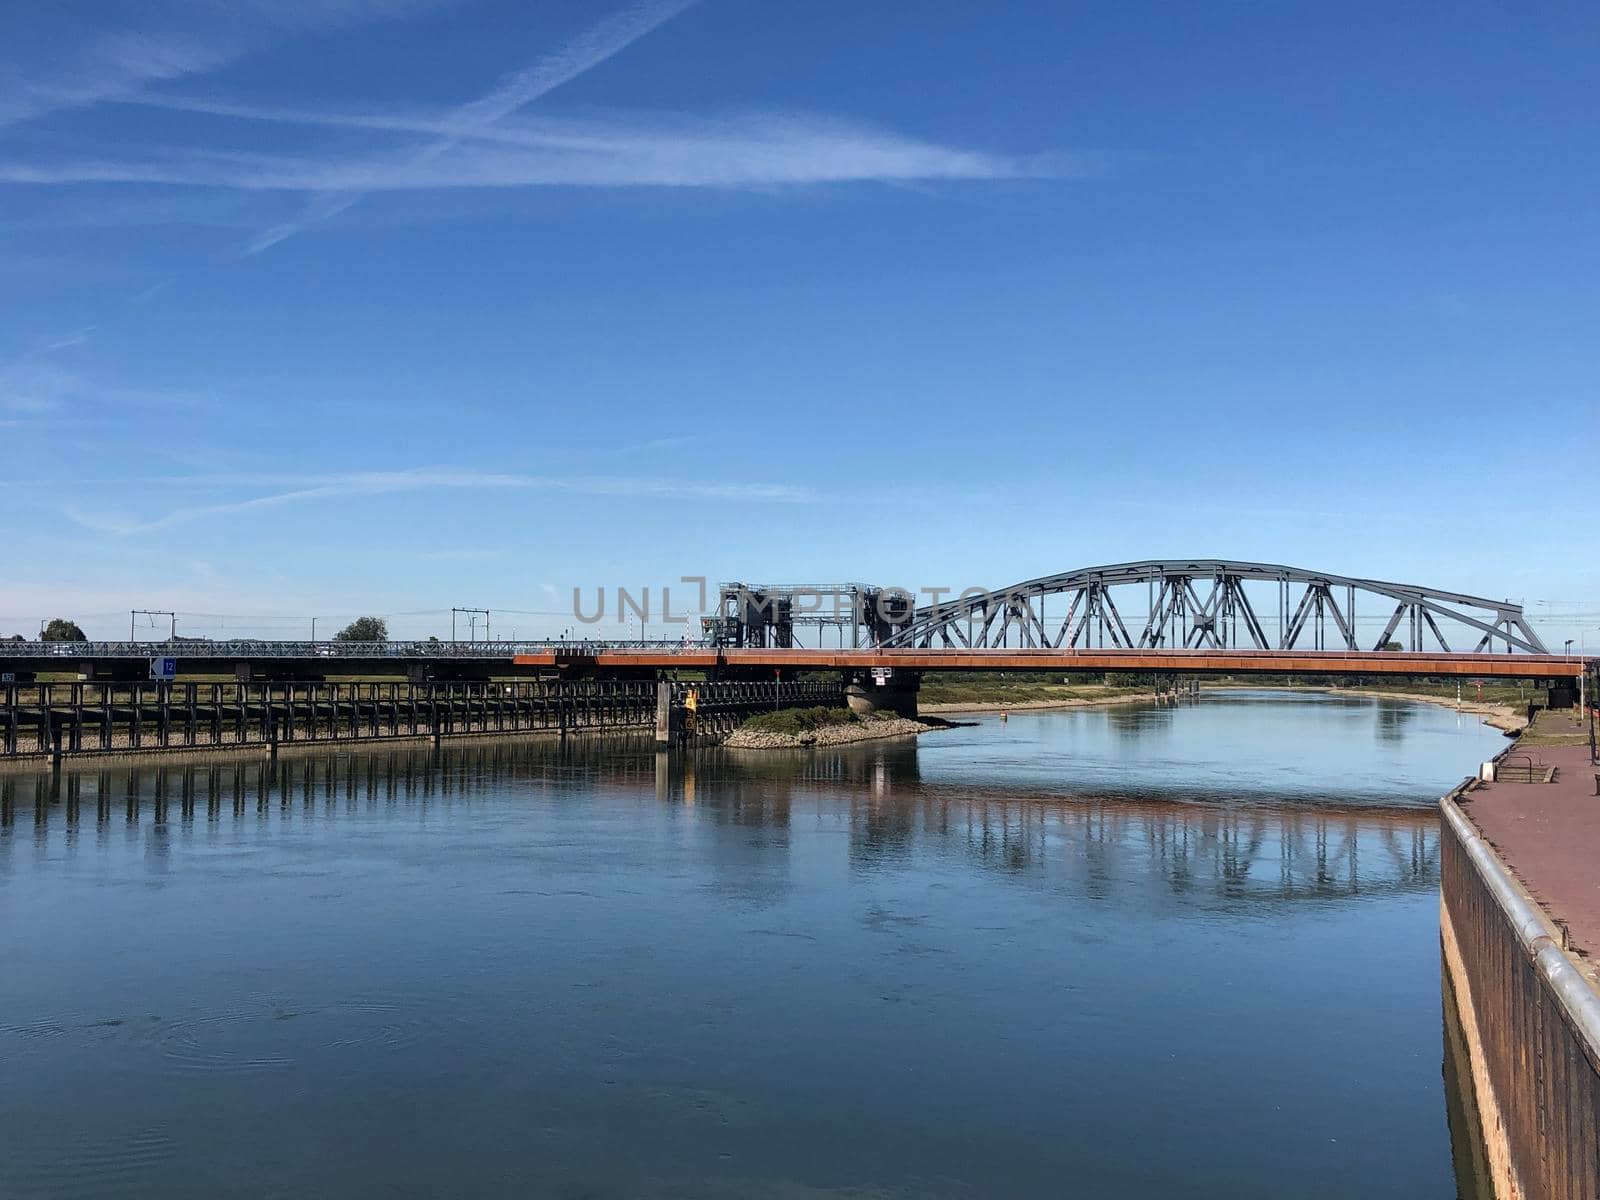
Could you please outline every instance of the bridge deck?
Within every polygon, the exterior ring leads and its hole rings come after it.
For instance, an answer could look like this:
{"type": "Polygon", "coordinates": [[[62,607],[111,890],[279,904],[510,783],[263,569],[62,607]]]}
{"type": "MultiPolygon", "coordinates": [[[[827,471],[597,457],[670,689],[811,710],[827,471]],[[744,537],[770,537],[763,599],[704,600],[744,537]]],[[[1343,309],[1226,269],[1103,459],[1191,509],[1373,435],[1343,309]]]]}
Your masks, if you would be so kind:
{"type": "Polygon", "coordinates": [[[1552,655],[1340,650],[987,648],[983,649],[738,649],[676,643],[581,642],[577,643],[309,643],[252,641],[224,643],[0,643],[0,685],[32,677],[24,673],[81,673],[86,679],[104,670],[142,678],[150,657],[172,657],[183,675],[234,674],[239,666],[250,666],[258,679],[280,673],[314,678],[332,675],[403,675],[410,671],[471,672],[478,678],[569,668],[585,670],[844,670],[1114,672],[1384,676],[1409,675],[1545,680],[1578,678],[1584,659],[1552,655]]]}
{"type": "Polygon", "coordinates": [[[599,669],[821,669],[866,670],[882,668],[916,671],[1002,670],[1323,675],[1417,675],[1525,679],[1576,679],[1582,672],[1581,659],[1536,655],[1318,651],[1051,650],[1045,649],[953,650],[901,650],[729,649],[691,648],[671,650],[597,648],[592,650],[556,650],[514,657],[518,666],[584,666],[599,669]]]}

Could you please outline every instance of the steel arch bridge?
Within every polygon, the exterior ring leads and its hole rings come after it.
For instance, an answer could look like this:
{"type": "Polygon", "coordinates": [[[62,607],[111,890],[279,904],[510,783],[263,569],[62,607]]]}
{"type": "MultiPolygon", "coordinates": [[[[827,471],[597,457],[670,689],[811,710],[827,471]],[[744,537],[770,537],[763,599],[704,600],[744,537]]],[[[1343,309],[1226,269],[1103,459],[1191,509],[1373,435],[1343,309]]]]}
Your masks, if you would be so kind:
{"type": "Polygon", "coordinates": [[[1463,651],[1544,654],[1549,653],[1517,604],[1426,587],[1313,571],[1290,566],[1216,559],[1152,560],[1086,568],[1038,578],[994,591],[969,590],[952,600],[916,609],[878,641],[882,648],[1219,649],[1381,650],[1398,641],[1402,650],[1455,652],[1450,639],[1463,651]],[[1361,614],[1373,612],[1386,622],[1370,646],[1363,646],[1357,632],[1358,600],[1361,614]]]}

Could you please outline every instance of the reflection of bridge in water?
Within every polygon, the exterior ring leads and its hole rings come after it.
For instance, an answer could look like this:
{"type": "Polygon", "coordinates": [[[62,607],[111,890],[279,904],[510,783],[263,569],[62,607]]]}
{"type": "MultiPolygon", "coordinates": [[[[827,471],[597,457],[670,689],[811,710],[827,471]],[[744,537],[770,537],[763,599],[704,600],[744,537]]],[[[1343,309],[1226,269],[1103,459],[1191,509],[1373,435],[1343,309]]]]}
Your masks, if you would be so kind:
{"type": "Polygon", "coordinates": [[[697,755],[659,755],[639,738],[571,742],[498,742],[295,757],[284,760],[141,765],[52,774],[48,771],[0,773],[0,847],[14,850],[29,825],[36,845],[118,827],[148,834],[204,830],[210,823],[251,821],[262,831],[448,814],[457,806],[526,804],[531,793],[574,792],[596,807],[651,798],[662,809],[692,809],[710,836],[752,837],[780,868],[791,854],[791,830],[830,823],[846,835],[853,869],[882,869],[915,842],[1082,896],[1206,909],[1220,905],[1347,900],[1364,896],[1433,891],[1439,882],[1439,828],[1432,809],[1352,810],[1301,804],[1225,806],[1146,799],[1067,798],[1015,789],[996,794],[922,781],[913,744],[884,743],[867,750],[750,760],[713,751],[697,755]]]}
{"type": "MultiPolygon", "coordinates": [[[[734,776],[745,783],[736,796],[744,812],[772,804],[774,819],[789,820],[796,805],[838,793],[848,802],[853,854],[864,861],[893,854],[899,846],[918,838],[934,838],[1002,871],[1042,871],[1097,899],[1127,890],[1132,879],[1161,878],[1173,894],[1241,899],[1327,899],[1436,889],[1439,863],[1438,817],[1432,808],[1351,809],[1294,802],[1277,806],[1260,802],[1238,807],[1160,799],[1071,797],[1051,792],[1001,791],[925,783],[917,775],[915,745],[884,743],[871,751],[736,762],[734,776]],[[781,786],[753,789],[748,784],[757,779],[781,786]]],[[[682,791],[696,790],[708,772],[687,760],[676,786],[682,791]]],[[[719,785],[729,777],[719,771],[711,777],[719,785]]]]}

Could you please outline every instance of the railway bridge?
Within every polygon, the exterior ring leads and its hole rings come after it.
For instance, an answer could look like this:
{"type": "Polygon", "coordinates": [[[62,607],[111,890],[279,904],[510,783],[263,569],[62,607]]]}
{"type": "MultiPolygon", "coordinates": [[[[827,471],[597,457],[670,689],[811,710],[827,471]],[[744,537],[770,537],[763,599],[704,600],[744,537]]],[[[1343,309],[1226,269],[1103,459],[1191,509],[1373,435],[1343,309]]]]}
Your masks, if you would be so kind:
{"type": "Polygon", "coordinates": [[[716,611],[701,621],[700,637],[671,640],[383,641],[0,642],[0,723],[19,729],[19,712],[40,684],[151,685],[153,694],[91,701],[110,714],[171,710],[174,686],[235,687],[207,702],[186,694],[185,712],[238,713],[239,728],[269,728],[258,715],[324,702],[305,692],[245,694],[240,687],[325,683],[355,688],[346,710],[336,690],[327,703],[356,729],[382,710],[394,728],[419,726],[418,704],[441,704],[438,693],[406,693],[408,723],[401,720],[394,696],[369,692],[381,680],[403,680],[410,688],[525,681],[542,684],[543,692],[513,692],[512,726],[524,706],[546,724],[561,723],[565,693],[552,700],[549,685],[598,685],[694,679],[769,684],[774,705],[812,695],[802,681],[843,683],[855,707],[914,712],[921,675],[928,671],[1111,672],[1161,676],[1426,677],[1524,680],[1550,688],[1553,702],[1565,701],[1596,662],[1550,652],[1517,603],[1433,588],[1254,562],[1201,559],[1141,561],[1060,572],[993,590],[975,589],[920,605],[908,591],[862,585],[722,585],[716,611]]]}

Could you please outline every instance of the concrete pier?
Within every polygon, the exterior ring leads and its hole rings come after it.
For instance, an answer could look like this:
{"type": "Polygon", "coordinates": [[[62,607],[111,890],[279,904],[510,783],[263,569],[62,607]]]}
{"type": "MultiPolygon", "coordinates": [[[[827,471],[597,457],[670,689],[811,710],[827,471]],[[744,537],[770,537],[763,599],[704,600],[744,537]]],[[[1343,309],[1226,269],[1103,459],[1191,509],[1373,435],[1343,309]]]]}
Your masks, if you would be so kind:
{"type": "Polygon", "coordinates": [[[880,678],[867,673],[845,687],[845,695],[849,708],[859,716],[892,715],[915,719],[918,715],[918,698],[921,681],[921,672],[902,671],[890,673],[885,671],[880,678]]]}
{"type": "Polygon", "coordinates": [[[1447,993],[1453,995],[1470,1066],[1471,1081],[1488,1173],[1498,1200],[1596,1200],[1600,1195],[1600,971],[1595,970],[1600,935],[1600,804],[1582,716],[1544,711],[1525,736],[1496,759],[1492,768],[1442,801],[1441,938],[1447,993]]]}

